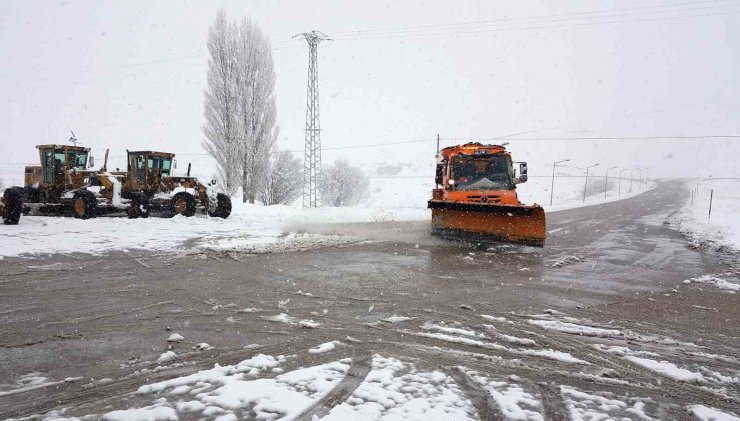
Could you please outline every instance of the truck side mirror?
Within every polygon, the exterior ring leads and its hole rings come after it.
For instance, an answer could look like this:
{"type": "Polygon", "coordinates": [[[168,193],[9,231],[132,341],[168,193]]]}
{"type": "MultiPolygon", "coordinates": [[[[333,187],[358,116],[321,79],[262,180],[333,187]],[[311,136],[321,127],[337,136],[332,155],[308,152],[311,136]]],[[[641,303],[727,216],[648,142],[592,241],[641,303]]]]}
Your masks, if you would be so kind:
{"type": "Polygon", "coordinates": [[[94,167],[95,163],[94,165],[94,156],[90,156],[89,159],[89,167],[94,167]]]}
{"type": "Polygon", "coordinates": [[[528,178],[527,173],[527,163],[525,162],[521,162],[520,165],[520,170],[519,168],[520,174],[519,179],[522,183],[526,182],[528,178]]]}

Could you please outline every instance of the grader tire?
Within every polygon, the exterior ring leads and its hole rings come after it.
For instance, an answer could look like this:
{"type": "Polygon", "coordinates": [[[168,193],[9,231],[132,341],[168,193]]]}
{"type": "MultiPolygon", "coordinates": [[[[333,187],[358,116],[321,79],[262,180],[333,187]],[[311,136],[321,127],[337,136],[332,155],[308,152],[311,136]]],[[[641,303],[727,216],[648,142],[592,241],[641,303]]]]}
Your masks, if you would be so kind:
{"type": "Polygon", "coordinates": [[[218,217],[226,219],[230,215],[232,208],[232,203],[230,197],[222,193],[217,193],[217,203],[216,207],[214,211],[209,211],[208,215],[212,217],[218,217]]]}
{"type": "Polygon", "coordinates": [[[133,193],[130,198],[130,206],[127,212],[127,217],[131,219],[142,218],[148,218],[150,211],[150,205],[148,197],[142,193],[133,193]]]}
{"type": "Polygon", "coordinates": [[[73,197],[73,212],[76,219],[89,219],[97,217],[97,200],[95,196],[92,192],[86,190],[76,191],[73,197]]]}
{"type": "Polygon", "coordinates": [[[3,199],[5,210],[3,217],[3,223],[7,225],[15,225],[19,222],[22,211],[22,190],[19,188],[9,188],[4,191],[3,199]]]}
{"type": "Polygon", "coordinates": [[[192,194],[185,192],[179,192],[173,196],[170,204],[172,213],[175,215],[182,215],[187,217],[191,217],[195,215],[197,209],[197,205],[196,198],[192,194]]]}

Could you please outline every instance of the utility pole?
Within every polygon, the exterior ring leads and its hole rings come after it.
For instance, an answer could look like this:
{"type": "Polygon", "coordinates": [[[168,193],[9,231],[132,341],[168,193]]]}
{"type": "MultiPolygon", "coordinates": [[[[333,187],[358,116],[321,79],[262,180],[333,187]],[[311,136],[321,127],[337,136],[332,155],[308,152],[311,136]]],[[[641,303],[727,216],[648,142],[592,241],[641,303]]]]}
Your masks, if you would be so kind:
{"type": "Polygon", "coordinates": [[[607,196],[608,178],[608,174],[609,170],[617,168],[618,167],[615,166],[608,168],[605,173],[605,180],[604,195],[605,199],[607,196]]]}
{"type": "Polygon", "coordinates": [[[589,169],[591,168],[599,165],[598,163],[590,166],[586,167],[586,171],[584,189],[583,197],[583,201],[585,204],[587,188],[589,169]]]}
{"type": "Polygon", "coordinates": [[[331,39],[319,31],[315,31],[299,34],[293,37],[304,37],[309,46],[309,56],[305,136],[304,157],[303,208],[320,207],[320,201],[318,197],[318,184],[321,177],[321,152],[319,106],[318,66],[317,53],[318,43],[331,39]]]}
{"type": "Polygon", "coordinates": [[[570,161],[570,159],[564,159],[566,160],[561,160],[553,163],[553,169],[551,187],[551,191],[550,206],[552,206],[553,202],[554,183],[555,175],[555,169],[557,165],[557,164],[570,161]]]}

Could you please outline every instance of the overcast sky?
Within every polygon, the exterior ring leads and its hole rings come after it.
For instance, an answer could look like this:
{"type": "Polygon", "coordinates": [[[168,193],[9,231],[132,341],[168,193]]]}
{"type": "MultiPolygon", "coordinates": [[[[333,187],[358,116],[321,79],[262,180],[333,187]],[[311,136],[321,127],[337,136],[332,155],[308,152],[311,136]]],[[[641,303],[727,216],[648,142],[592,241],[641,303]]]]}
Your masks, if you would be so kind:
{"type": "MultiPolygon", "coordinates": [[[[322,144],[331,148],[441,137],[475,140],[525,132],[508,140],[516,159],[529,160],[531,174],[548,174],[547,162],[570,157],[575,168],[595,163],[626,168],[651,165],[651,176],[740,176],[736,164],[740,139],[655,139],[614,141],[516,140],[522,138],[740,135],[740,1],[603,1],[247,1],[4,1],[0,2],[0,125],[1,163],[37,162],[36,143],[66,143],[70,130],[101,159],[106,146],[114,157],[125,154],[125,148],[174,151],[202,172],[212,172],[212,164],[200,147],[207,60],[206,44],[208,28],[220,7],[234,20],[250,15],[272,39],[277,77],[277,101],[281,148],[302,150],[305,120],[307,44],[290,36],[317,28],[335,39],[319,48],[322,144]]],[[[382,147],[324,151],[324,162],[343,157],[357,163],[432,160],[434,141],[382,147]]],[[[21,166],[0,165],[0,178],[20,179],[21,166]]]]}

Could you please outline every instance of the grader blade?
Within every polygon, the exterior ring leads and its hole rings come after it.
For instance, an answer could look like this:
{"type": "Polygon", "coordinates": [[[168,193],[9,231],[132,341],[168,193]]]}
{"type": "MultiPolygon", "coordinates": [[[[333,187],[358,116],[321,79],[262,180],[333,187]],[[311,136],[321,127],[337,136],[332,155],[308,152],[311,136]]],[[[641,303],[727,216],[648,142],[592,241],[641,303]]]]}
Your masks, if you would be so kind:
{"type": "Polygon", "coordinates": [[[487,203],[475,203],[453,202],[441,200],[432,200],[427,203],[432,210],[432,224],[433,232],[445,236],[483,242],[508,242],[540,247],[544,246],[546,235],[546,229],[545,214],[543,208],[537,205],[527,206],[506,205],[487,203]]]}

